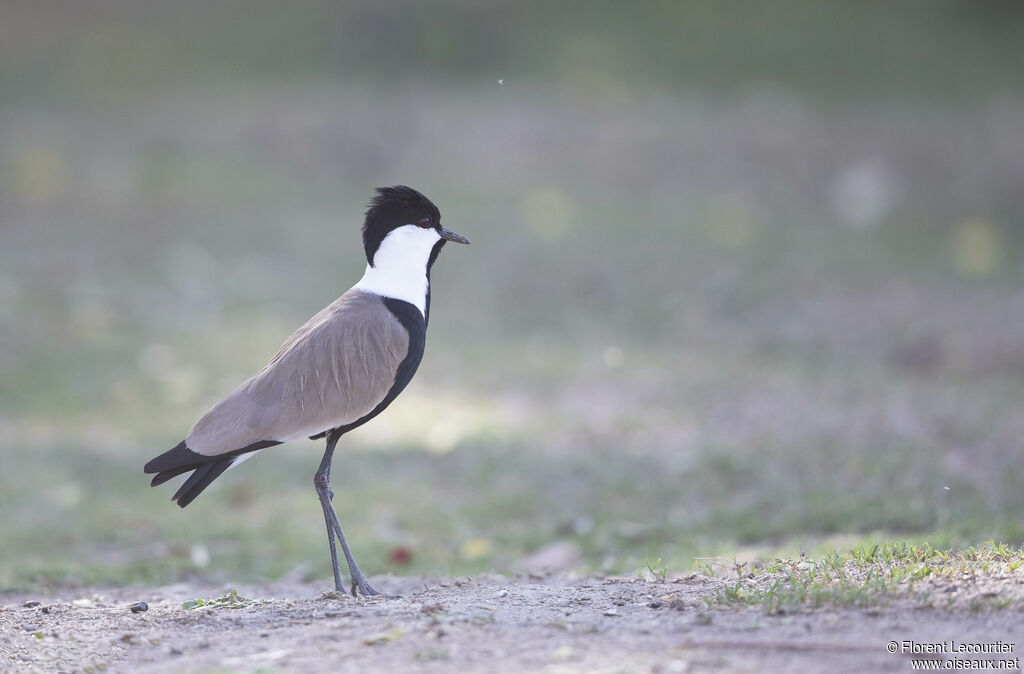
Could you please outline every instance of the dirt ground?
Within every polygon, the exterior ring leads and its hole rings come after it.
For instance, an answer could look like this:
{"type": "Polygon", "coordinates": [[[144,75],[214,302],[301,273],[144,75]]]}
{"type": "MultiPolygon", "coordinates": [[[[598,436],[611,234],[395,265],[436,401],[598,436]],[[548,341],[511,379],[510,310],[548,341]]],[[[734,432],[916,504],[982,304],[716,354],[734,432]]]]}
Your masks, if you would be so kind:
{"type": "Polygon", "coordinates": [[[881,609],[813,609],[772,617],[757,608],[709,608],[705,600],[721,589],[721,581],[694,575],[659,582],[619,577],[488,576],[456,579],[375,578],[377,588],[403,595],[401,599],[357,598],[323,592],[323,584],[275,583],[233,587],[183,583],[154,589],[92,588],[41,595],[10,595],[0,598],[0,670],[22,672],[209,672],[213,671],[334,672],[696,672],[910,672],[913,668],[910,655],[886,651],[888,642],[975,644],[1001,642],[1012,651],[1001,654],[946,654],[944,668],[963,668],[968,658],[1015,659],[1024,612],[1019,601],[1002,610],[924,609],[897,603],[881,609]],[[222,596],[232,589],[251,601],[234,608],[207,606],[186,610],[183,601],[222,596]],[[149,610],[135,613],[128,607],[143,600],[149,610]]]}

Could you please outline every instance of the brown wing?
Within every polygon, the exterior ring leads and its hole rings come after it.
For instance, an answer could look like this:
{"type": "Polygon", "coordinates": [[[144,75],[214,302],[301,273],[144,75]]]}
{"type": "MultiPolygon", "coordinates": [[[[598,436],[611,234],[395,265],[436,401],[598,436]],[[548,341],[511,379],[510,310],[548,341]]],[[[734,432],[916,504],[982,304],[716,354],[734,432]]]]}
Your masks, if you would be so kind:
{"type": "Polygon", "coordinates": [[[408,351],[408,334],[378,296],[352,289],[320,312],[288,338],[268,365],[237,388],[196,423],[186,438],[186,444],[194,452],[209,456],[230,452],[260,441],[284,441],[313,435],[355,421],[369,413],[386,396],[394,381],[398,368],[408,351]]]}

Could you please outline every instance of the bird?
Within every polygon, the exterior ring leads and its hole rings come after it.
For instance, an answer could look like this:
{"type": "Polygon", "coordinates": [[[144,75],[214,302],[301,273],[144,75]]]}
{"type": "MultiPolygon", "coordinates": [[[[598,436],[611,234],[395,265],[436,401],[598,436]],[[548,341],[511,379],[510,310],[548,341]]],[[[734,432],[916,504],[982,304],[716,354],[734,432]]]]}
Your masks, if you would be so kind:
{"type": "Polygon", "coordinates": [[[266,366],[239,385],[195,422],[182,442],[144,464],[144,474],[155,474],[150,484],[154,487],[182,474],[192,472],[171,498],[183,509],[223,473],[262,450],[300,438],[325,439],[326,449],[313,481],[326,523],[336,591],[344,592],[335,540],[339,543],[349,569],[351,595],[381,595],[367,581],[355,561],[334,508],[330,477],[333,454],[341,436],[377,416],[401,393],[416,372],[424,352],[431,297],[430,271],[446,241],[469,245],[469,239],[442,226],[440,210],[424,194],[404,185],[377,188],[365,211],[361,235],[367,264],[359,282],[306,322],[287,339],[266,366]]]}

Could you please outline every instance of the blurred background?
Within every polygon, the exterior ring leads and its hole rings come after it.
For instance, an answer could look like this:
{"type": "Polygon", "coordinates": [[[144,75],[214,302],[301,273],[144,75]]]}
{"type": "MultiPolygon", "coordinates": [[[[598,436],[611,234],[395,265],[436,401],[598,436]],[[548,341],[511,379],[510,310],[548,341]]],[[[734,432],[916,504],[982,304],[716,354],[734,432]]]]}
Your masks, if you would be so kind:
{"type": "Polygon", "coordinates": [[[446,225],[472,239],[471,247],[447,247],[433,272],[433,311],[425,359],[414,382],[382,417],[345,437],[334,468],[335,505],[365,572],[406,574],[561,569],[631,573],[650,564],[687,572],[699,557],[789,555],[899,538],[945,545],[1024,540],[1024,80],[1024,4],[1012,0],[826,3],[801,0],[669,2],[183,2],[3,0],[0,17],[0,590],[46,584],[161,582],[193,577],[329,579],[329,556],[312,481],[323,443],[298,442],[266,452],[221,479],[184,512],[170,503],[171,485],[151,490],[141,464],[178,442],[199,414],[265,362],[293,329],[359,279],[365,266],[358,228],[373,187],[404,182],[436,201],[446,225]]]}

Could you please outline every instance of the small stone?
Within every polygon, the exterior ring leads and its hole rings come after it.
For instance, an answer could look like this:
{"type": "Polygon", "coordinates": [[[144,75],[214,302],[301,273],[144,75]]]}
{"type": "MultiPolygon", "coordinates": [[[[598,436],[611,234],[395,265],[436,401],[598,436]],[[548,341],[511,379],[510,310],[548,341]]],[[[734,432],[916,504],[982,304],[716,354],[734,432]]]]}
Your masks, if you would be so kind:
{"type": "Polygon", "coordinates": [[[604,612],[603,616],[618,617],[619,615],[618,610],[614,608],[610,608],[604,612]]]}
{"type": "Polygon", "coordinates": [[[26,601],[23,605],[24,608],[32,608],[40,606],[41,603],[39,601],[29,600],[31,601],[26,601]]]}
{"type": "Polygon", "coordinates": [[[507,589],[503,589],[497,592],[493,595],[497,598],[502,598],[507,597],[509,593],[507,589]]]}
{"type": "Polygon", "coordinates": [[[140,613],[144,612],[148,610],[148,604],[144,601],[140,601],[130,605],[129,608],[132,613],[140,613]]]}
{"type": "Polygon", "coordinates": [[[21,626],[24,631],[30,632],[34,632],[38,631],[39,627],[33,624],[26,624],[21,626]]]}

